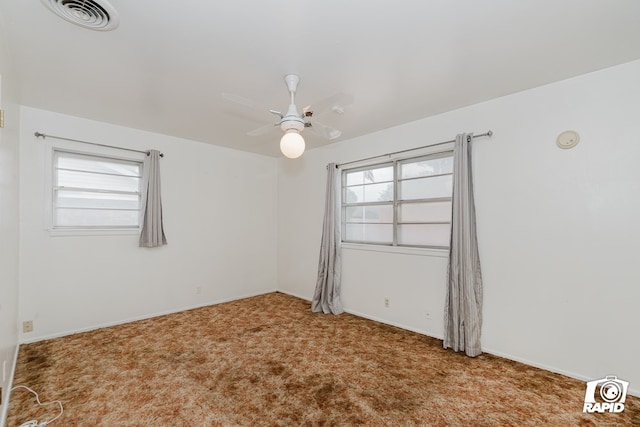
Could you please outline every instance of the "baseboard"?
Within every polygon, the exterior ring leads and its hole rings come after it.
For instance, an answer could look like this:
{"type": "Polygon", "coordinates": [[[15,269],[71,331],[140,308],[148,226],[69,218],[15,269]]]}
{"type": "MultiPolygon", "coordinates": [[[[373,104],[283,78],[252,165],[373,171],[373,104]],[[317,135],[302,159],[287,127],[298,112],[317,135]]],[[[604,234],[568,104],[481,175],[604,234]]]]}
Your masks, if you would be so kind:
{"type": "Polygon", "coordinates": [[[277,292],[285,294],[310,302],[312,301],[312,299],[304,296],[302,296],[292,292],[280,289],[277,289],[277,292]]]}
{"type": "MultiPolygon", "coordinates": [[[[521,363],[538,368],[563,375],[575,379],[586,382],[596,379],[589,377],[570,371],[568,371],[544,364],[534,362],[525,358],[518,357],[502,352],[483,347],[482,351],[486,353],[521,363]]],[[[633,388],[629,387],[627,394],[637,397],[640,397],[640,389],[633,388]]]]}
{"type": "Polygon", "coordinates": [[[430,337],[442,340],[443,338],[441,335],[435,334],[425,330],[414,328],[403,324],[390,321],[380,318],[359,312],[358,311],[345,308],[345,312],[356,316],[361,317],[381,323],[396,327],[430,337]]]}
{"type": "MultiPolygon", "coordinates": [[[[358,311],[345,308],[345,312],[360,317],[375,321],[381,323],[407,330],[427,336],[443,340],[443,337],[436,334],[433,334],[427,331],[414,328],[398,323],[389,321],[385,319],[380,318],[359,312],[358,311]]],[[[285,294],[307,301],[311,302],[313,299],[285,290],[279,289],[276,291],[285,294]]]]}
{"type": "Polygon", "coordinates": [[[15,372],[17,364],[17,361],[19,350],[20,345],[18,344],[15,349],[9,375],[9,379],[7,387],[7,390],[4,390],[2,411],[0,415],[0,427],[6,427],[6,420],[8,413],[9,404],[11,396],[11,390],[13,387],[13,381],[15,376],[15,372]]]}
{"type": "Polygon", "coordinates": [[[95,325],[89,327],[76,329],[54,334],[41,336],[33,339],[21,340],[20,344],[26,344],[53,339],[76,334],[114,326],[139,321],[181,312],[200,308],[239,300],[276,292],[276,289],[270,289],[224,299],[215,300],[200,304],[182,307],[176,309],[159,312],[128,318],[121,320],[95,325]]]}

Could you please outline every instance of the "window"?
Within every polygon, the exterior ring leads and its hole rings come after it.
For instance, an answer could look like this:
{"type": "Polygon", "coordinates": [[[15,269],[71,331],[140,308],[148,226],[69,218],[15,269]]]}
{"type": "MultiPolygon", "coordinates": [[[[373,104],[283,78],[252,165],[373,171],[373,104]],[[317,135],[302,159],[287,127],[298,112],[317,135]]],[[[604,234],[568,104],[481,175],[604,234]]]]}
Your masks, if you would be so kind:
{"type": "Polygon", "coordinates": [[[123,160],[114,158],[55,150],[53,157],[53,229],[134,229],[139,227],[141,197],[142,163],[137,161],[123,160]]]}
{"type": "Polygon", "coordinates": [[[342,174],[342,242],[365,243],[398,246],[410,246],[444,248],[449,246],[450,233],[453,160],[452,151],[433,155],[384,163],[368,167],[344,170],[342,174]]]}

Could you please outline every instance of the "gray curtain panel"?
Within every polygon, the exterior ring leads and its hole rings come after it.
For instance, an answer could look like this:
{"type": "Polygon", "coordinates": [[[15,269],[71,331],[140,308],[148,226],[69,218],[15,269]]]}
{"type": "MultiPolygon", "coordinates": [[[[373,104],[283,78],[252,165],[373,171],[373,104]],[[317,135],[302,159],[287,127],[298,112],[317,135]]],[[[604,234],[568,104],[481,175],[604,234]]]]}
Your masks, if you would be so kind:
{"type": "Polygon", "coordinates": [[[339,187],[339,172],[336,167],[335,163],[330,163],[327,168],[327,177],[326,196],[323,227],[316,287],[312,302],[312,311],[336,314],[344,313],[340,295],[341,269],[341,247],[340,204],[338,199],[340,192],[339,187]]]}
{"type": "Polygon", "coordinates": [[[451,235],[444,320],[444,348],[451,348],[455,351],[463,351],[469,356],[474,357],[481,354],[482,299],[483,295],[480,260],[478,252],[472,174],[472,134],[460,134],[456,137],[454,149],[453,192],[451,235]]]}
{"type": "Polygon", "coordinates": [[[160,159],[160,152],[156,150],[151,150],[145,162],[145,175],[143,191],[146,190],[143,195],[143,203],[144,209],[142,219],[142,230],[140,235],[139,244],[140,247],[158,247],[167,244],[163,226],[161,194],[160,167],[159,163],[160,159]]]}

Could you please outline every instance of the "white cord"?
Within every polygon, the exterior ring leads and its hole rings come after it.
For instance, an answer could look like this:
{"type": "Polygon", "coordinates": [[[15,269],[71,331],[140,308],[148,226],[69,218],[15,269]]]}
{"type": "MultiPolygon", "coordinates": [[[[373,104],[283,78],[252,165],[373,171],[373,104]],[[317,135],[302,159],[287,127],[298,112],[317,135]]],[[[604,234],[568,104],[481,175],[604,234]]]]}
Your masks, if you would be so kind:
{"type": "Polygon", "coordinates": [[[36,398],[38,405],[43,406],[47,406],[53,404],[58,404],[60,408],[60,412],[57,416],[50,420],[38,424],[37,421],[29,421],[21,425],[21,427],[45,427],[49,424],[57,419],[62,415],[64,411],[62,403],[60,400],[57,400],[49,402],[42,403],[39,398],[38,393],[26,386],[22,385],[18,385],[13,387],[10,391],[15,390],[19,388],[22,388],[34,394],[36,398]]]}

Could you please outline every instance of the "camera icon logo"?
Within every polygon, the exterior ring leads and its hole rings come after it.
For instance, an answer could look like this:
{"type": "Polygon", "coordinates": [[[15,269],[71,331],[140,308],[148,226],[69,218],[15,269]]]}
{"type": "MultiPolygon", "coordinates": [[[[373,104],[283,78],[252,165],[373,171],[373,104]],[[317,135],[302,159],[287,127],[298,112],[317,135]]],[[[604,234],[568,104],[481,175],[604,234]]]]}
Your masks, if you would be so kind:
{"type": "Polygon", "coordinates": [[[629,382],[619,379],[615,376],[607,376],[604,378],[587,382],[583,412],[590,413],[602,413],[606,412],[615,413],[621,413],[624,409],[624,404],[629,384],[629,382]],[[595,399],[598,394],[599,399],[595,399]]]}

